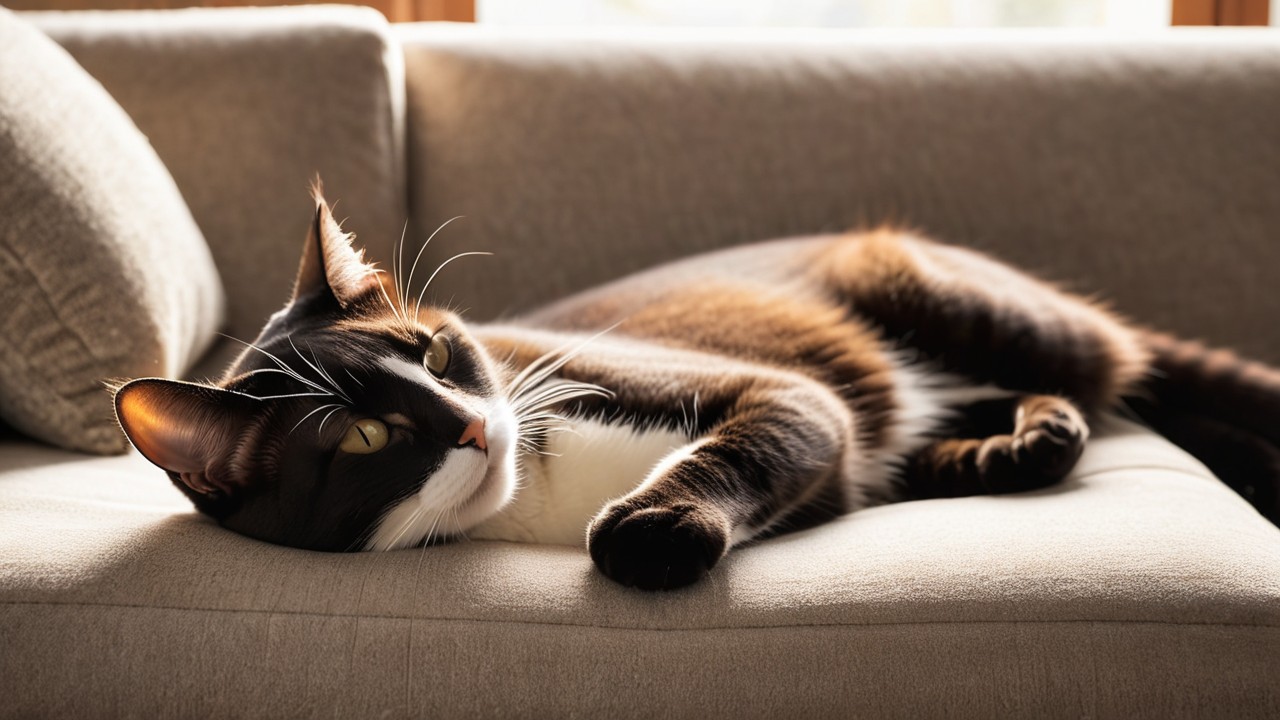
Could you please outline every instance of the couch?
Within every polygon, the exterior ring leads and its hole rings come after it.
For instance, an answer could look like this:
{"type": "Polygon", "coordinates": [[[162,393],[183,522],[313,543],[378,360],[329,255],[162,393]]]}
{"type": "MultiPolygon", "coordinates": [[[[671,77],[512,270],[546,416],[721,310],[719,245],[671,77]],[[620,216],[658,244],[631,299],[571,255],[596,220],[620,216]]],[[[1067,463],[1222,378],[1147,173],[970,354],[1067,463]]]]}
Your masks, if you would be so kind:
{"type": "MultiPolygon", "coordinates": [[[[946,33],[528,30],[446,25],[388,25],[372,10],[325,8],[25,14],[105,86],[148,137],[172,174],[211,249],[227,294],[227,333],[247,339],[286,298],[310,211],[306,185],[317,171],[348,226],[385,266],[402,231],[414,249],[445,220],[461,214],[428,248],[436,263],[463,249],[497,253],[452,264],[436,281],[435,296],[484,321],[674,256],[752,240],[894,222],[994,253],[1084,292],[1099,293],[1138,319],[1280,363],[1280,201],[1280,36],[1266,30],[1174,31],[1135,36],[1043,31],[946,33]]],[[[322,554],[266,545],[223,530],[202,516],[140,455],[88,456],[44,445],[7,430],[0,442],[0,717],[1237,717],[1280,716],[1280,532],[1182,450],[1120,415],[1105,422],[1069,480],[1044,492],[887,505],[734,552],[698,587],[654,595],[615,586],[594,571],[584,548],[473,542],[379,554],[322,554]]],[[[223,342],[191,375],[213,377],[235,347],[223,342]]]]}

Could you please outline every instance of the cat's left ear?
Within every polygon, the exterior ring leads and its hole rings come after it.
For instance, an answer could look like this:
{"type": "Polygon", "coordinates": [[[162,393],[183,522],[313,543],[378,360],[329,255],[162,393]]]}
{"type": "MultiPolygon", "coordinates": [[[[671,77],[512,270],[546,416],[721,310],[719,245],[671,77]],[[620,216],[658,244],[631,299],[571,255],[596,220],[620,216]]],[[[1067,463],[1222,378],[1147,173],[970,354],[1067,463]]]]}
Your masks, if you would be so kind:
{"type": "Polygon", "coordinates": [[[144,378],[131,381],[116,391],[115,404],[118,421],[133,445],[153,464],[176,475],[189,488],[200,495],[228,494],[247,483],[248,478],[239,476],[233,460],[238,443],[255,414],[260,411],[261,401],[253,397],[214,387],[156,378],[144,378]]]}
{"type": "Polygon", "coordinates": [[[342,231],[317,186],[313,193],[316,204],[316,213],[305,244],[293,294],[293,300],[319,293],[328,293],[344,308],[357,298],[379,283],[378,271],[372,264],[365,262],[362,250],[356,250],[352,244],[353,235],[342,231]]]}

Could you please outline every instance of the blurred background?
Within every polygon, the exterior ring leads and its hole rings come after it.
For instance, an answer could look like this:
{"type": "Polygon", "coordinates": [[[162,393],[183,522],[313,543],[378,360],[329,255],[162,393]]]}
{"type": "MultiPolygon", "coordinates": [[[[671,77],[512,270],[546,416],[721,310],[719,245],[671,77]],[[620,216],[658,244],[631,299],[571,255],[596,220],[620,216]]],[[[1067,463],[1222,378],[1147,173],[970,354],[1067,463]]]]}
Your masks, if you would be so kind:
{"type": "MultiPolygon", "coordinates": [[[[477,22],[502,25],[589,25],[896,28],[913,27],[1083,27],[1126,29],[1149,29],[1174,25],[1274,25],[1280,12],[1280,0],[658,0],[364,0],[350,3],[373,6],[394,22],[435,21],[477,22]]],[[[18,10],[130,9],[216,6],[310,4],[302,0],[20,0],[9,0],[5,6],[18,10]]]]}

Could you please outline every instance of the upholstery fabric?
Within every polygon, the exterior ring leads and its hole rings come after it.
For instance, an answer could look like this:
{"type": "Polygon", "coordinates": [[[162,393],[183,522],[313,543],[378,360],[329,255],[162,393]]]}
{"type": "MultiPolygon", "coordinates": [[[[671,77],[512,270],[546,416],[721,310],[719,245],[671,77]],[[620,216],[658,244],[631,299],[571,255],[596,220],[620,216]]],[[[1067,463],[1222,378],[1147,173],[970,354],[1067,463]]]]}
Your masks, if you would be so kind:
{"type": "Polygon", "coordinates": [[[551,717],[583,711],[622,717],[1038,716],[1097,717],[1274,716],[1280,709],[1280,533],[1187,455],[1147,431],[1118,421],[1094,440],[1074,475],[1060,487],[1023,495],[909,503],[883,507],[732,553],[703,585],[657,596],[623,589],[598,576],[583,548],[479,542],[378,554],[320,554],[267,545],[227,532],[194,513],[165,477],[136,455],[92,460],[26,443],[0,443],[0,645],[0,668],[7,716],[414,717],[551,717]]]}
{"type": "Polygon", "coordinates": [[[387,41],[385,20],[374,10],[343,7],[23,14],[62,45],[114,96],[148,137],[174,176],[207,240],[228,291],[228,333],[250,341],[268,317],[287,301],[314,208],[307,187],[318,173],[337,214],[384,258],[406,221],[403,178],[401,61],[399,51],[387,41]]]}
{"type": "Polygon", "coordinates": [[[174,181],[145,138],[107,92],[60,47],[12,13],[0,8],[0,225],[0,417],[33,437],[74,449],[98,453],[122,451],[127,446],[116,425],[106,381],[117,377],[182,375],[210,344],[222,320],[223,290],[207,246],[174,181]]]}
{"type": "MultiPolygon", "coordinates": [[[[310,209],[303,189],[315,169],[383,264],[404,220],[397,38],[407,47],[414,249],[442,220],[463,213],[427,250],[437,263],[462,250],[498,250],[497,258],[459,260],[436,278],[437,293],[482,318],[697,249],[881,220],[886,215],[1108,293],[1140,318],[1280,359],[1268,273],[1276,266],[1276,210],[1256,184],[1276,179],[1274,39],[1179,33],[1132,44],[1059,35],[869,37],[855,33],[586,37],[453,27],[385,27],[373,14],[337,8],[35,16],[122,102],[168,164],[210,243],[229,292],[234,333],[248,335],[286,298],[310,209]]],[[[328,555],[266,545],[217,528],[137,454],[95,459],[13,438],[0,438],[0,717],[930,717],[1259,718],[1280,716],[1280,533],[1181,451],[1147,431],[1119,421],[1097,431],[1072,478],[1041,493],[909,503],[878,508],[734,552],[703,585],[665,595],[634,593],[603,580],[582,548],[475,542],[380,554],[328,555]]]]}
{"type": "Polygon", "coordinates": [[[1280,297],[1273,285],[1280,263],[1280,205],[1273,198],[1280,181],[1280,36],[1269,30],[1176,31],[1140,36],[1062,32],[908,33],[821,31],[651,33],[414,25],[394,28],[405,47],[414,246],[451,216],[463,215],[434,241],[437,262],[461,250],[491,250],[497,257],[460,260],[436,278],[437,296],[484,318],[511,312],[661,261],[713,247],[890,222],[917,227],[944,240],[976,247],[1082,291],[1113,299],[1118,309],[1148,324],[1232,346],[1260,359],[1280,362],[1280,297]]]}

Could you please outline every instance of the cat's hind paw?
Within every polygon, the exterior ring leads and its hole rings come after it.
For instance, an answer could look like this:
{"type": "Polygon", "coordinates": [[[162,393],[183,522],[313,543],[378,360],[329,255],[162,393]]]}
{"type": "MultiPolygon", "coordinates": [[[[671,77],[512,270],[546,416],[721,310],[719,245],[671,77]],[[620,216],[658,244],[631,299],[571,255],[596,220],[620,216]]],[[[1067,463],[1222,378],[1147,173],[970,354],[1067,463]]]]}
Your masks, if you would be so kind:
{"type": "Polygon", "coordinates": [[[1065,399],[1052,396],[1030,396],[1022,401],[1013,434],[993,437],[984,442],[978,456],[978,468],[990,492],[1014,492],[1048,486],[1058,482],[1070,472],[1082,454],[1089,434],[1088,425],[1079,411],[1065,399]]]}

